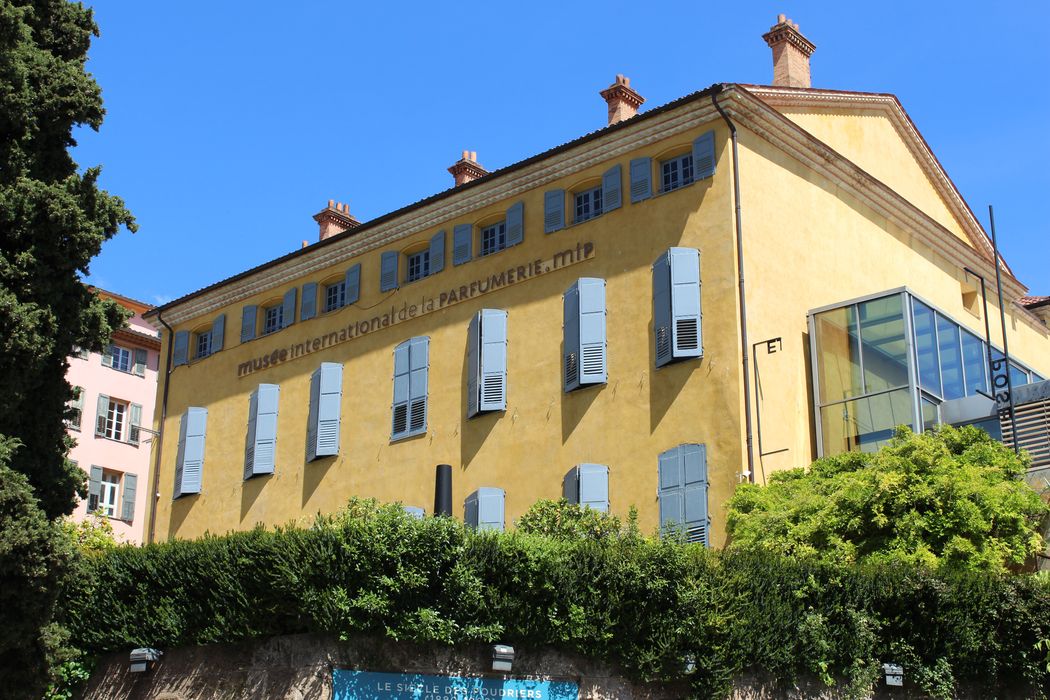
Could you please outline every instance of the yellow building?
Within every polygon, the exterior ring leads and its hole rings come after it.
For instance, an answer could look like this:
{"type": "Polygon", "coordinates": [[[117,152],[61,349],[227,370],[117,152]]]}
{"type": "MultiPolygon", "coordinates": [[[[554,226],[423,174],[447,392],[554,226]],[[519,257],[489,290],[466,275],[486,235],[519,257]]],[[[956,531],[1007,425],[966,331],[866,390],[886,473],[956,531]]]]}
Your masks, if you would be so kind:
{"type": "MultiPolygon", "coordinates": [[[[436,464],[451,464],[454,513],[481,527],[509,527],[536,499],[567,496],[623,516],[636,505],[643,530],[677,522],[694,539],[725,543],[724,503],[741,480],[763,481],[775,470],[807,464],[821,454],[879,446],[894,425],[971,421],[989,414],[992,384],[983,342],[1002,339],[991,242],[894,96],[809,88],[810,43],[784,18],[765,37],[774,52],[774,86],[720,84],[637,115],[642,98],[622,76],[602,94],[610,106],[608,127],[490,174],[468,152],[452,169],[456,187],[369,222],[358,223],[341,204],[320,212],[321,241],[151,311],[170,366],[158,389],[156,460],[151,477],[157,497],[146,535],[148,541],[284,523],[302,515],[337,510],[354,494],[433,511],[436,464]]],[[[1015,382],[1039,381],[1050,373],[1050,333],[1044,322],[1017,302],[1027,291],[1002,265],[1005,315],[1015,382]]]]}

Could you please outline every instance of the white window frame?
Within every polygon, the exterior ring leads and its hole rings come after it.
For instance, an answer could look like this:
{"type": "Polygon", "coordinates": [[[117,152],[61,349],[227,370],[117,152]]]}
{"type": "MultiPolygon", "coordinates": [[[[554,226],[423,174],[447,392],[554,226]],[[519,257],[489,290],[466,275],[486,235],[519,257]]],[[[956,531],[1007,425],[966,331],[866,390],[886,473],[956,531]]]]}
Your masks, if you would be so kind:
{"type": "Polygon", "coordinates": [[[132,371],[133,362],[131,350],[114,344],[108,348],[112,359],[112,368],[116,370],[128,373],[132,371]]]}
{"type": "Polygon", "coordinates": [[[324,286],[324,294],[325,298],[323,312],[329,312],[337,310],[345,306],[346,292],[346,285],[345,280],[341,280],[324,286]]]}
{"type": "Polygon", "coordinates": [[[119,441],[125,441],[124,434],[127,425],[129,404],[110,398],[109,400],[104,433],[104,437],[119,441]]]}
{"type": "Polygon", "coordinates": [[[580,223],[594,218],[603,214],[602,189],[601,185],[574,193],[574,223],[580,223]]]}
{"type": "Polygon", "coordinates": [[[660,162],[661,184],[661,192],[668,192],[678,189],[694,182],[695,178],[695,172],[692,153],[685,153],[660,162]]]}
{"type": "Polygon", "coordinates": [[[428,248],[406,256],[406,282],[411,282],[419,280],[429,276],[430,272],[430,250],[428,248]]]}
{"type": "Polygon", "coordinates": [[[92,512],[103,515],[109,518],[115,518],[117,515],[117,505],[119,501],[121,477],[118,472],[107,470],[104,469],[100,485],[98,500],[92,512]]]}
{"type": "Polygon", "coordinates": [[[195,358],[199,359],[207,357],[211,354],[211,334],[210,330],[197,333],[195,337],[195,358]]]}
{"type": "Polygon", "coordinates": [[[480,235],[479,257],[490,255],[505,249],[507,247],[506,238],[506,219],[481,228],[480,235]],[[486,246],[486,237],[491,241],[490,245],[486,246]]]}
{"type": "Polygon", "coordinates": [[[267,335],[279,331],[283,326],[283,303],[280,303],[263,309],[263,322],[262,335],[267,335]]]}

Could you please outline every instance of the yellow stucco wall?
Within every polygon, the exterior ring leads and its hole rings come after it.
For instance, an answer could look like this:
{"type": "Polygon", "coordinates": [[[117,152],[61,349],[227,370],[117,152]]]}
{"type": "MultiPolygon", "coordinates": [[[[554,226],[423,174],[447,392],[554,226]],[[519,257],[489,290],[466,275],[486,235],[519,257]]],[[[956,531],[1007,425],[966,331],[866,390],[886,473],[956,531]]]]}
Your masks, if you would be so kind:
{"type": "Polygon", "coordinates": [[[972,245],[968,236],[907,147],[887,115],[882,110],[839,110],[815,107],[790,107],[779,110],[787,117],[904,197],[962,240],[972,245]]]}
{"type": "MultiPolygon", "coordinates": [[[[742,132],[740,153],[745,236],[748,324],[751,343],[782,337],[782,346],[770,354],[763,345],[757,349],[757,363],[761,384],[755,410],[762,423],[766,445],[755,469],[760,480],[774,470],[807,465],[815,456],[807,312],[812,309],[905,286],[983,339],[984,319],[964,307],[962,290],[970,287],[961,268],[847,194],[844,190],[749,132],[742,132]]],[[[1021,311],[1011,304],[1007,317],[1011,354],[1044,376],[1050,376],[1050,339],[1046,328],[1021,321],[1021,311]]],[[[1001,345],[1001,332],[992,276],[989,280],[989,310],[993,343],[1001,345]]],[[[899,154],[901,170],[909,167],[910,154],[899,154]]]]}
{"type": "MultiPolygon", "coordinates": [[[[693,139],[713,124],[602,163],[590,170],[474,212],[471,217],[448,222],[384,249],[402,251],[420,246],[442,227],[449,232],[446,270],[387,294],[379,293],[380,250],[363,255],[360,303],[239,345],[241,303],[226,309],[226,350],[173,372],[160,475],[157,540],[282,523],[301,515],[338,510],[352,494],[433,508],[434,464],[452,463],[455,512],[461,518],[463,499],[481,485],[505,488],[508,527],[538,498],[559,498],[565,472],[582,461],[609,465],[611,511],[622,516],[637,505],[643,530],[657,528],[657,455],[687,441],[707,444],[711,504],[723,503],[735,485],[741,465],[739,358],[728,167],[719,167],[716,176],[638,204],[630,204],[627,175],[631,157],[687,152],[693,139]],[[238,364],[373,316],[534,260],[544,260],[579,243],[594,244],[590,259],[239,378],[238,364]],[[700,248],[705,358],[654,370],[650,264],[669,246],[700,248]],[[607,279],[608,384],[567,394],[562,391],[561,366],[562,293],[582,275],[607,279]],[[466,347],[468,321],[480,307],[508,310],[508,403],[506,412],[465,419],[466,347]],[[430,337],[428,430],[424,436],[390,442],[393,348],[401,341],[422,334],[430,337]],[[543,233],[543,191],[560,186],[569,191],[597,178],[616,161],[623,166],[624,203],[622,208],[550,235],[543,233]],[[340,456],[303,464],[310,375],[322,361],[344,362],[340,456]],[[242,480],[248,395],[261,381],[281,385],[276,474],[242,480]],[[452,225],[500,219],[507,207],[520,199],[525,207],[525,243],[462,266],[451,266],[452,225]],[[179,417],[190,404],[209,408],[201,494],[171,500],[179,417]]],[[[272,291],[244,300],[245,304],[273,303],[289,287],[342,274],[354,260],[312,277],[276,282],[272,291]]],[[[724,542],[724,517],[714,508],[713,544],[724,542]]],[[[175,330],[206,328],[212,317],[181,324],[175,330]]],[[[725,149],[726,133],[717,127],[717,149],[725,149]]]]}

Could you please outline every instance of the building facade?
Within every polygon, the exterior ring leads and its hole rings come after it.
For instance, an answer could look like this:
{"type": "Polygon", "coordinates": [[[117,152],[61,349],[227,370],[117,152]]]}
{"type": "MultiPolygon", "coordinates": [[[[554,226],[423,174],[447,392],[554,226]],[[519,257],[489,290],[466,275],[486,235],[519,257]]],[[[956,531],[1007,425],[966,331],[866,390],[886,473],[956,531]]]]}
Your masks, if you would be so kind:
{"type": "Polygon", "coordinates": [[[127,327],[114,333],[111,343],[103,353],[81,351],[69,359],[68,381],[78,390],[66,428],[76,442],[69,455],[88,476],[88,498],[79,503],[72,517],[80,521],[90,513],[108,517],[118,540],[135,543],[142,542],[148,506],[148,478],[161,343],[157,333],[142,317],[152,306],[103,290],[95,290],[103,297],[119,303],[133,313],[127,327]]]}
{"type": "MultiPolygon", "coordinates": [[[[969,354],[962,357],[957,381],[951,373],[950,336],[962,353],[973,353],[972,341],[1002,338],[991,246],[982,228],[893,95],[812,89],[809,84],[810,43],[783,17],[764,37],[774,50],[774,86],[720,84],[638,115],[643,99],[621,75],[606,91],[608,127],[490,174],[469,151],[451,169],[456,187],[364,224],[334,203],[317,215],[319,242],[160,307],[146,316],[160,331],[170,370],[158,388],[160,445],[150,477],[158,495],[147,541],[247,528],[338,509],[353,495],[398,501],[429,513],[434,499],[434,464],[451,464],[455,515],[479,527],[507,528],[537,499],[563,496],[623,516],[635,505],[643,530],[672,525],[715,547],[725,542],[724,504],[737,485],[839,450],[877,448],[895,424],[922,428],[943,419],[941,404],[994,388],[990,367],[981,386],[969,354]]],[[[1050,333],[1044,321],[1017,302],[1027,291],[1002,265],[1010,359],[1027,382],[1050,375],[1050,333]]]]}

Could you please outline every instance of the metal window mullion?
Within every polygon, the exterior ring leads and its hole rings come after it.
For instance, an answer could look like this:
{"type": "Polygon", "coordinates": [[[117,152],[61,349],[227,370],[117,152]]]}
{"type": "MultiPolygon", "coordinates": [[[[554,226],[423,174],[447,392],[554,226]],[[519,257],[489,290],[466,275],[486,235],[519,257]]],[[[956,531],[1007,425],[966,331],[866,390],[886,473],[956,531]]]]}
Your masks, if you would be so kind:
{"type": "MultiPolygon", "coordinates": [[[[912,430],[917,433],[922,433],[922,422],[921,399],[919,389],[917,362],[915,358],[915,342],[914,329],[911,299],[908,295],[902,292],[900,295],[905,324],[906,355],[909,359],[909,388],[912,395],[913,417],[912,430]]],[[[934,318],[934,329],[936,335],[936,312],[934,318]]],[[[938,346],[938,366],[940,365],[939,358],[939,343],[938,346]]]]}
{"type": "Polygon", "coordinates": [[[838,400],[821,404],[818,398],[817,408],[820,409],[830,407],[841,404],[875,397],[901,390],[910,388],[910,384],[903,384],[869,393],[866,393],[852,397],[838,400]]]}
{"type": "Polygon", "coordinates": [[[864,361],[864,346],[862,333],[862,329],[859,304],[852,304],[854,312],[854,322],[856,329],[856,337],[858,345],[858,352],[860,372],[860,379],[862,395],[867,395],[867,384],[864,361]]]}

